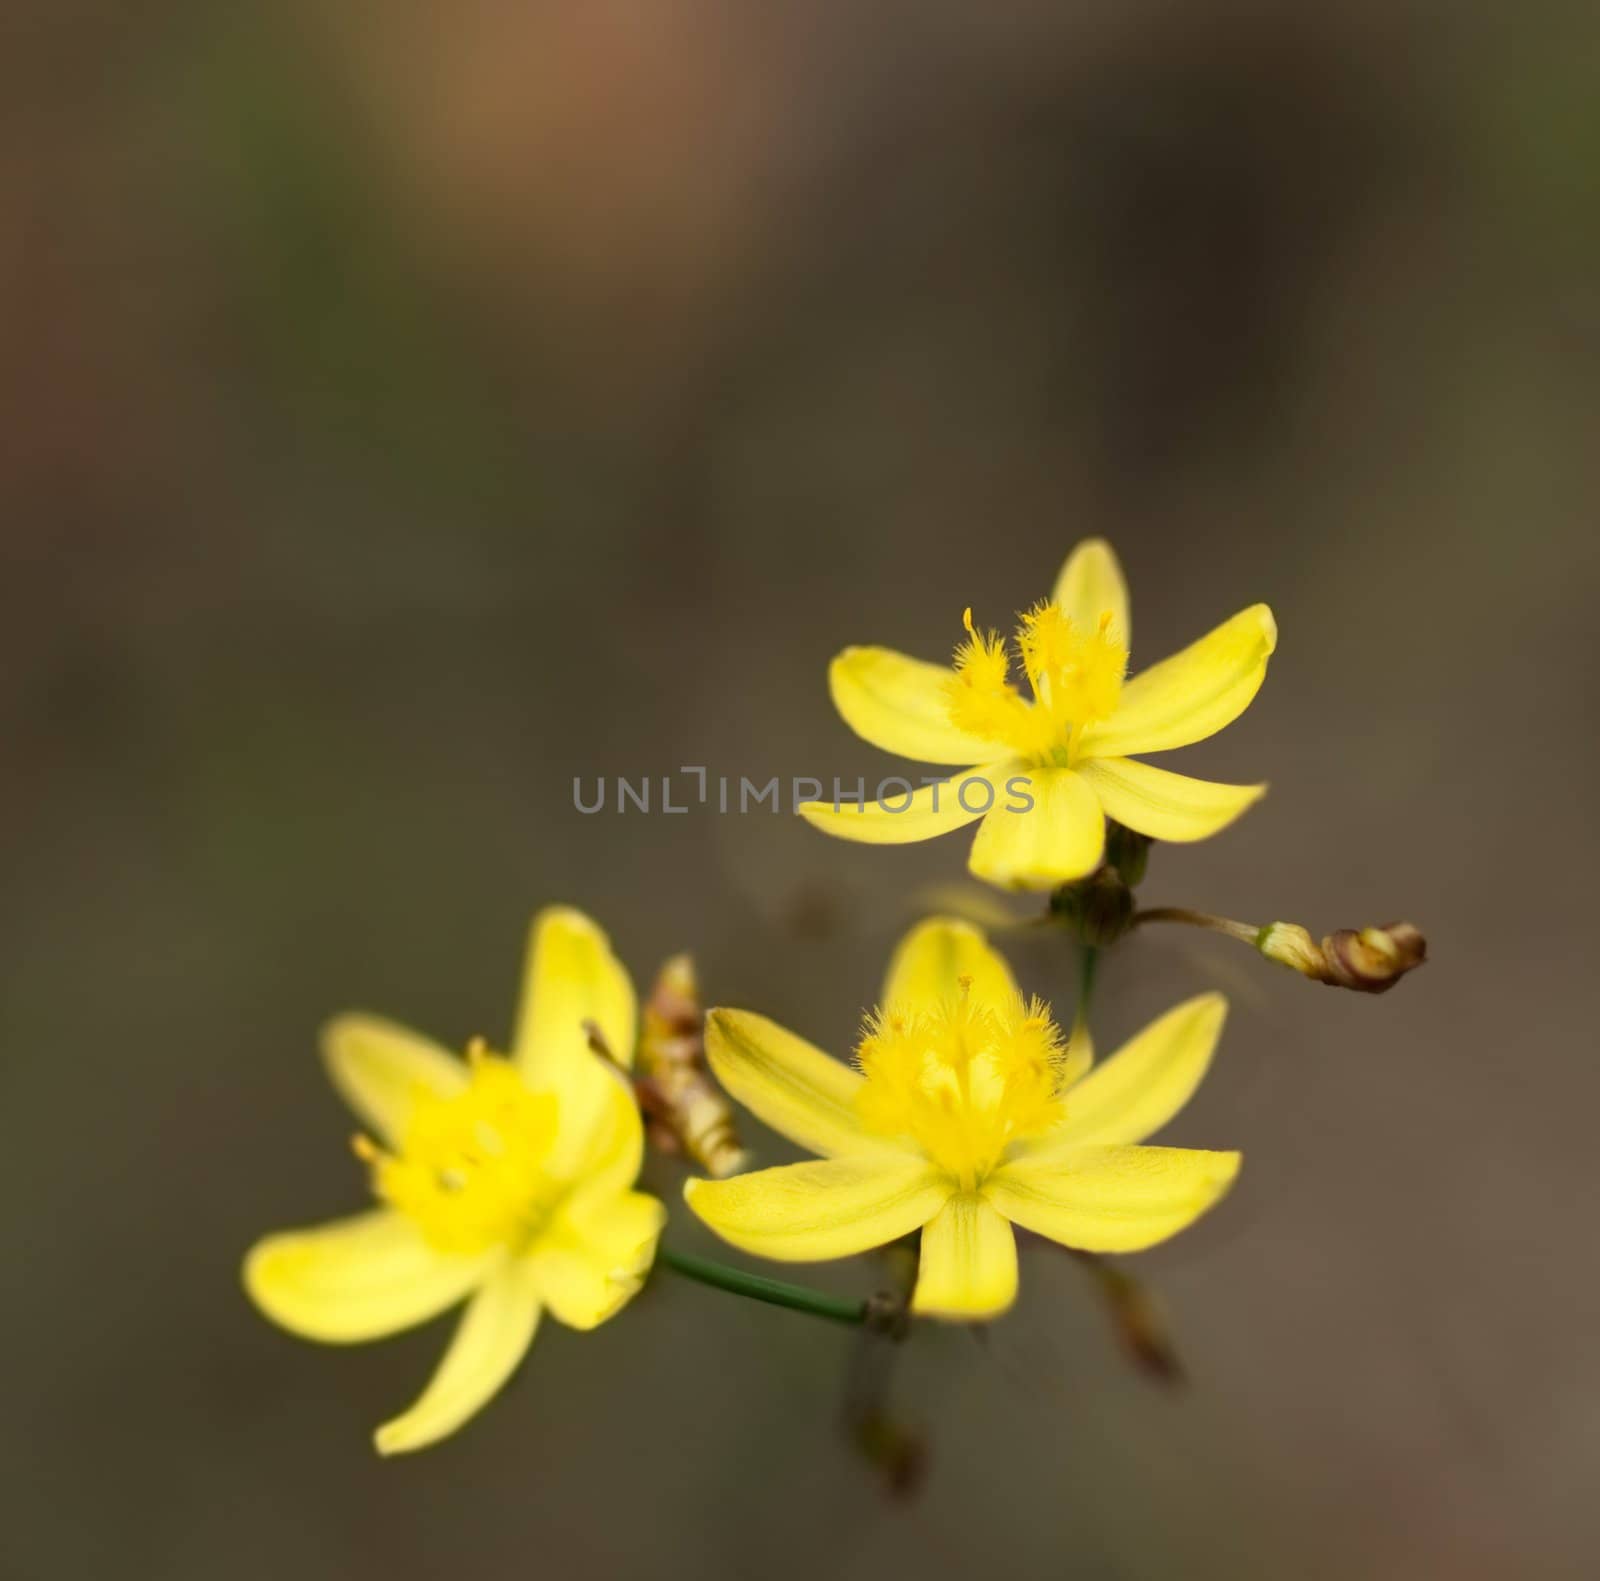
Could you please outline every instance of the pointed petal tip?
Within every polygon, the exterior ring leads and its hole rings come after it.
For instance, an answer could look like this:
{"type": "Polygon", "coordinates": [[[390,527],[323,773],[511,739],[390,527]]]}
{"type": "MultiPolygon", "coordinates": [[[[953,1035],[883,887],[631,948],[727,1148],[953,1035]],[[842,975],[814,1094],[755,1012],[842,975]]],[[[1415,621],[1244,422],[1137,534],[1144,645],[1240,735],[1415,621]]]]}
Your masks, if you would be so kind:
{"type": "Polygon", "coordinates": [[[374,1431],[372,1437],[376,1453],[383,1458],[391,1458],[399,1454],[407,1452],[423,1446],[410,1442],[407,1434],[403,1431],[397,1431],[392,1424],[385,1424],[374,1431]]]}
{"type": "Polygon", "coordinates": [[[278,1232],[262,1237],[251,1246],[240,1261],[241,1286],[247,1297],[260,1313],[274,1323],[303,1337],[313,1337],[295,1311],[291,1293],[292,1282],[298,1269],[306,1260],[295,1232],[278,1232]]]}
{"type": "Polygon", "coordinates": [[[967,920],[950,916],[934,915],[913,924],[895,947],[880,995],[881,1005],[895,1004],[928,1011],[937,1010],[962,994],[964,982],[975,1001],[1000,1008],[1012,1003],[1018,992],[1016,981],[1003,956],[991,946],[984,930],[967,920]]]}
{"type": "MultiPolygon", "coordinates": [[[[881,782],[877,788],[881,794],[892,782],[905,788],[874,802],[812,800],[798,805],[795,811],[814,827],[831,836],[864,843],[894,845],[919,842],[959,829],[982,817],[985,809],[969,810],[962,796],[971,781],[990,781],[1004,774],[980,764],[962,773],[914,789],[906,776],[893,776],[881,782]]],[[[993,803],[993,790],[986,806],[993,803]]]]}
{"type": "Polygon", "coordinates": [[[902,939],[902,945],[937,931],[947,930],[962,937],[987,943],[987,932],[982,926],[972,920],[947,913],[936,913],[925,916],[911,926],[902,939]]]}
{"type": "Polygon", "coordinates": [[[1265,602],[1252,606],[1261,625],[1267,655],[1274,654],[1278,641],[1278,627],[1272,609],[1265,602]]]}
{"type": "Polygon", "coordinates": [[[1175,1005],[1157,1021],[1192,1016],[1210,1031],[1214,1028],[1213,1039],[1220,1033],[1229,1012],[1230,1004],[1225,994],[1218,990],[1207,990],[1175,1005]]]}
{"type": "Polygon", "coordinates": [[[239,1276],[241,1288],[252,1303],[264,1313],[268,1309],[262,1295],[265,1260],[269,1253],[270,1243],[275,1238],[269,1236],[256,1241],[245,1253],[239,1262],[239,1276]]]}
{"type": "Polygon", "coordinates": [[[536,934],[547,928],[558,926],[589,937],[609,947],[609,937],[594,919],[577,907],[560,901],[543,906],[533,916],[530,923],[530,933],[536,934]]]}
{"type": "Polygon", "coordinates": [[[1131,640],[1128,593],[1124,574],[1114,551],[1107,539],[1096,537],[1080,541],[1069,553],[1058,574],[1051,596],[1066,614],[1086,624],[1091,624],[1109,610],[1122,632],[1124,642],[1131,640]]]}
{"type": "Polygon", "coordinates": [[[1208,1165],[1201,1182],[1204,1192],[1200,1213],[1208,1211],[1227,1195],[1237,1180],[1242,1169],[1243,1156],[1240,1150],[1196,1150],[1202,1153],[1208,1165]]]}
{"type": "Polygon", "coordinates": [[[372,1437],[374,1447],[380,1458],[389,1459],[416,1452],[434,1445],[449,1434],[416,1427],[410,1420],[409,1414],[393,1419],[374,1430],[372,1437]]]}
{"type": "Polygon", "coordinates": [[[1269,660],[1277,645],[1277,626],[1270,607],[1263,603],[1246,607],[1180,651],[1128,678],[1113,716],[1086,730],[1084,748],[1090,757],[1125,757],[1169,750],[1207,738],[1237,718],[1252,702],[1264,680],[1269,660]]]}
{"type": "Polygon", "coordinates": [[[370,1018],[367,1013],[356,1011],[342,1011],[324,1019],[318,1027],[317,1041],[324,1058],[331,1057],[334,1044],[359,1022],[370,1018]]]}
{"type": "Polygon", "coordinates": [[[1148,837],[1175,843],[1188,843],[1212,837],[1221,832],[1259,802],[1269,789],[1267,783],[1235,784],[1204,780],[1173,772],[1135,757],[1104,757],[1083,763],[1078,771],[1091,784],[1106,816],[1148,837]]]}

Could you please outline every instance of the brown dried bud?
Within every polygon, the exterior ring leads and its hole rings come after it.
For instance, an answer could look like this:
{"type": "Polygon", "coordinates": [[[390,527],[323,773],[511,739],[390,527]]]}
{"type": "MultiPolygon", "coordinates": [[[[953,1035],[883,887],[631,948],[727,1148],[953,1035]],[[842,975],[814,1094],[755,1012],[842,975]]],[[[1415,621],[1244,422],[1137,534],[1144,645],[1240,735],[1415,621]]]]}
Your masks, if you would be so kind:
{"type": "Polygon", "coordinates": [[[1305,928],[1285,923],[1268,924],[1257,936],[1256,947],[1262,955],[1325,984],[1370,993],[1386,992],[1405,974],[1426,960],[1426,939],[1413,924],[1399,922],[1359,930],[1342,929],[1330,934],[1317,944],[1305,928]]]}
{"type": "Polygon", "coordinates": [[[873,1411],[865,1414],[850,1425],[851,1434],[858,1449],[881,1476],[886,1492],[897,1500],[911,1500],[918,1494],[926,1478],[929,1461],[928,1443],[921,1433],[881,1412],[873,1411]]]}
{"type": "Polygon", "coordinates": [[[1144,1284],[1102,1256],[1075,1251],[1074,1256],[1091,1272],[1100,1287],[1119,1342],[1131,1362],[1153,1381],[1172,1387],[1181,1386],[1187,1379],[1170,1331],[1153,1296],[1144,1284]]]}
{"type": "Polygon", "coordinates": [[[635,1086],[652,1144],[666,1152],[684,1152],[713,1178],[722,1178],[743,1168],[749,1161],[736,1133],[733,1107],[712,1078],[705,1060],[703,1015],[692,958],[686,954],[673,957],[662,966],[643,1011],[635,1086]]]}
{"type": "Polygon", "coordinates": [[[1420,931],[1410,923],[1397,922],[1358,931],[1340,930],[1323,939],[1322,949],[1327,961],[1329,976],[1325,979],[1335,985],[1371,993],[1386,992],[1407,972],[1422,964],[1426,957],[1426,941],[1420,931]]]}

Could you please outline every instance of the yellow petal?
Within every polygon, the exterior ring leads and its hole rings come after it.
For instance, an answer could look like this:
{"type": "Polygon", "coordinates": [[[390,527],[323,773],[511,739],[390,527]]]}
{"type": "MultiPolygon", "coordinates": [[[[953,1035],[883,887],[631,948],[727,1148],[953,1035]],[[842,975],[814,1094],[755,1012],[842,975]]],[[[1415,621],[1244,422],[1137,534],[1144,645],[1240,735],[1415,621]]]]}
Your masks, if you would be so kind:
{"type": "Polygon", "coordinates": [[[863,1131],[855,1104],[864,1080],[859,1073],[765,1017],[753,1013],[719,1008],[709,1011],[706,1024],[706,1050],[713,1070],[722,1087],[766,1124],[806,1149],[826,1157],[858,1152],[878,1144],[863,1131]]]}
{"type": "Polygon", "coordinates": [[[1131,628],[1128,597],[1121,569],[1109,544],[1099,538],[1082,541],[1071,553],[1059,573],[1052,598],[1074,622],[1084,629],[1095,630],[1102,612],[1109,611],[1113,613],[1124,646],[1131,645],[1131,628]]]}
{"type": "Polygon", "coordinates": [[[1091,1030],[1080,1012],[1074,1019],[1057,1073],[1058,1088],[1063,1093],[1083,1080],[1093,1066],[1095,1057],[1091,1030]]]}
{"type": "Polygon", "coordinates": [[[951,1185],[925,1162],[875,1154],[782,1166],[718,1181],[691,1178],[685,1183],[684,1198],[694,1213],[725,1241],[752,1254],[780,1261],[818,1261],[847,1256],[894,1241],[929,1221],[950,1194],[951,1185]]]}
{"type": "Polygon", "coordinates": [[[1224,1194],[1239,1170],[1240,1154],[1164,1147],[1085,1146],[1044,1161],[1023,1158],[1010,1161],[985,1181],[984,1192],[990,1202],[1013,1223],[1070,1247],[1094,1252],[1117,1253],[1141,1250],[1166,1239],[1189,1225],[1224,1194]]]}
{"type": "Polygon", "coordinates": [[[630,1067],[634,1056],[636,1003],[630,978],[612,952],[607,935],[596,923],[575,908],[554,905],[539,912],[530,927],[523,986],[512,1050],[526,1077],[535,1080],[561,1061],[589,1049],[585,1026],[589,1021],[598,1026],[615,1061],[630,1067]]]}
{"type": "Polygon", "coordinates": [[[582,1331],[594,1328],[619,1311],[639,1289],[653,1261],[659,1236],[666,1221],[666,1210],[658,1200],[641,1192],[630,1192],[563,1210],[529,1252],[541,1301],[561,1323],[582,1331]]]}
{"type": "MultiPolygon", "coordinates": [[[[808,822],[830,835],[863,843],[892,844],[919,842],[963,827],[981,817],[989,807],[1003,805],[1006,798],[1005,782],[1009,769],[1005,766],[993,769],[977,768],[907,793],[903,786],[914,783],[902,776],[881,801],[854,803],[842,799],[836,811],[833,801],[812,801],[801,804],[797,810],[808,822]]],[[[881,789],[890,783],[886,780],[874,788],[881,789]]]]}
{"type": "Polygon", "coordinates": [[[378,1428],[374,1439],[380,1454],[389,1455],[421,1449],[449,1435],[480,1410],[509,1379],[531,1344],[539,1317],[537,1282],[528,1258],[509,1259],[482,1287],[466,1308],[443,1359],[426,1389],[407,1412],[378,1428]]]}
{"type": "Polygon", "coordinates": [[[882,647],[851,647],[838,654],[829,668],[831,698],[843,719],[863,739],[892,754],[927,763],[969,765],[1005,756],[1006,747],[959,730],[950,722],[946,690],[953,673],[949,667],[930,664],[882,647]]]}
{"type": "Polygon", "coordinates": [[[644,1134],[638,1103],[628,1077],[606,1065],[598,1056],[590,1054],[583,1075],[570,1075],[558,1095],[557,1134],[545,1168],[553,1179],[571,1183],[575,1192],[611,1197],[633,1185],[643,1164],[644,1134]]]}
{"type": "Polygon", "coordinates": [[[1107,815],[1130,828],[1159,840],[1182,842],[1206,838],[1230,824],[1264,794],[1267,786],[1226,784],[1189,777],[1126,758],[1102,758],[1081,763],[1080,772],[1096,792],[1107,815]]]}
{"type": "Polygon", "coordinates": [[[1025,1157],[1040,1160],[1086,1144],[1130,1144],[1144,1141],[1174,1117],[1188,1101],[1208,1069],[1226,1018],[1227,1004],[1222,994],[1206,993],[1183,1002],[1154,1021],[1071,1088],[1065,1101],[1066,1117],[1057,1129],[1020,1149],[1025,1157]]]}
{"type": "Polygon", "coordinates": [[[531,1087],[555,1093],[561,1106],[559,1122],[563,1147],[578,1147],[600,1123],[613,1093],[614,1076],[590,1047],[586,1025],[596,1026],[616,1063],[630,1066],[634,1055],[636,1003],[630,978],[612,953],[606,934],[586,915],[570,907],[549,907],[537,914],[530,929],[521,1002],[512,1045],[513,1057],[531,1087]]]}
{"type": "Polygon", "coordinates": [[[1077,772],[1062,768],[1033,768],[1026,772],[1027,786],[1018,801],[1031,797],[1032,805],[1027,811],[1013,811],[1007,801],[1000,802],[984,819],[970,853],[969,868],[975,875],[1008,889],[1043,891],[1088,874],[1100,864],[1104,847],[1104,818],[1099,801],[1088,783],[1077,772]]]}
{"type": "Polygon", "coordinates": [[[1269,607],[1260,603],[1243,611],[1185,649],[1128,680],[1116,711],[1109,719],[1086,729],[1082,750],[1093,757],[1112,757],[1171,749],[1203,739],[1224,727],[1244,711],[1259,690],[1278,637],[1275,622],[1269,607]]]}
{"type": "Polygon", "coordinates": [[[467,1085],[466,1065],[427,1038],[378,1017],[355,1013],[339,1016],[326,1024],[322,1032],[322,1049],[330,1080],[351,1108],[386,1141],[396,1143],[402,1140],[417,1093],[450,1097],[467,1085]]]}
{"type": "Polygon", "coordinates": [[[257,1243],[246,1257],[242,1276],[248,1295],[269,1319],[305,1338],[331,1343],[348,1343],[378,1338],[424,1322],[465,1297],[492,1266],[499,1253],[473,1257],[447,1256],[429,1248],[413,1221],[384,1208],[314,1227],[272,1235],[257,1243]]]}
{"type": "Polygon", "coordinates": [[[981,928],[952,917],[932,917],[916,925],[901,939],[890,962],[880,1003],[901,1006],[922,1013],[931,1013],[958,1000],[965,979],[974,1004],[994,1008],[1008,1007],[1018,996],[1018,988],[1007,962],[989,945],[981,928]]]}
{"type": "Polygon", "coordinates": [[[962,1320],[993,1318],[1008,1310],[1015,1301],[1018,1283],[1017,1252],[1013,1230],[1006,1218],[978,1194],[954,1195],[922,1232],[918,1278],[912,1301],[912,1310],[922,1316],[962,1320]]]}

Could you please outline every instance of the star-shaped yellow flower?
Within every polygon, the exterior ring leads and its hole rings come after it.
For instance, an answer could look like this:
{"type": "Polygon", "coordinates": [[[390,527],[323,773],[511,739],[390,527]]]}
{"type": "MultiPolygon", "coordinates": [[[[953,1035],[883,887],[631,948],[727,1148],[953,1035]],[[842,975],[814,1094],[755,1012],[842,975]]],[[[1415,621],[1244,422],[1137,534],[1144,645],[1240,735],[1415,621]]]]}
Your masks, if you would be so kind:
{"type": "Polygon", "coordinates": [[[1013,1304],[1019,1279],[1013,1224],[1086,1252],[1143,1250],[1181,1231],[1222,1196],[1238,1172],[1240,1154],[1138,1145],[1175,1115],[1191,1095],[1210,1062],[1227,1010],[1221,995],[1203,994],[1167,1012],[1095,1069],[1086,1034],[1065,1042],[1040,1001],[1024,1001],[1005,962],[970,923],[936,917],[919,925],[900,943],[852,1069],[760,1015],[722,1008],[709,1013],[707,1046],[712,1066],[724,1086],[764,1122],[823,1158],[716,1181],[691,1179],[684,1190],[691,1209],[726,1241],[751,1253],[781,1261],[829,1260],[866,1251],[921,1230],[914,1312],[963,1321],[995,1317],[1013,1304]]]}
{"type": "Polygon", "coordinates": [[[1228,825],[1266,789],[1192,779],[1136,760],[1130,755],[1164,751],[1202,740],[1238,717],[1258,691],[1276,643],[1276,624],[1266,604],[1250,606],[1183,651],[1125,681],[1130,634],[1127,592],[1118,563],[1107,543],[1090,539],[1072,551],[1050,598],[1022,615],[1014,646],[1032,695],[1026,698],[1010,681],[1011,656],[999,634],[982,632],[966,617],[967,635],[950,670],[879,646],[846,648],[830,665],[830,689],[838,712],[860,737],[887,751],[926,763],[975,766],[947,780],[863,804],[812,801],[798,809],[812,824],[832,835],[872,844],[926,840],[982,819],[968,862],[973,874],[1008,889],[1047,890],[1091,873],[1102,860],[1106,816],[1159,840],[1192,842],[1228,825]]]}
{"type": "Polygon", "coordinates": [[[653,1260],[665,1213],[658,1200],[632,1189],[643,1158],[642,1124],[629,1087],[587,1045],[586,1023],[597,1025],[617,1059],[631,1059],[635,1030],[635,992],[602,931],[579,911],[552,907],[536,917],[530,934],[523,998],[509,1060],[473,1044],[464,1063],[424,1037],[368,1015],[345,1015],[327,1026],[323,1044],[331,1080],[378,1140],[360,1134],[356,1142],[382,1206],[354,1217],[264,1238],[244,1260],[244,1286],[263,1314],[302,1337],[336,1344],[379,1338],[430,1319],[461,1300],[468,1303],[441,1365],[414,1406],[376,1431],[377,1448],[386,1454],[418,1449],[455,1431],[502,1387],[527,1351],[544,1308],[569,1327],[590,1330],[619,1310],[638,1289],[653,1260]]]}

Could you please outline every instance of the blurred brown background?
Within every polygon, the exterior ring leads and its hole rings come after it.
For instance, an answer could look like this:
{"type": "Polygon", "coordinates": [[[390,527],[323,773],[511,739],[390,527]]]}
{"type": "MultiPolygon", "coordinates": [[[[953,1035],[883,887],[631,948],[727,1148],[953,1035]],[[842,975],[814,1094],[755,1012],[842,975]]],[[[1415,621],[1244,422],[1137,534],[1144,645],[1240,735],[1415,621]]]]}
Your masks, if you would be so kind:
{"type": "MultiPolygon", "coordinates": [[[[7,1371],[0,1574],[31,1577],[657,1576],[1514,1577],[1587,1575],[1599,1533],[1600,1278],[1594,1265],[1595,510],[1600,379],[1600,26],[1592,6],[967,3],[364,4],[217,7],[22,0],[1,24],[0,693],[7,1371]],[[1236,1008],[1216,1071],[1171,1138],[1246,1150],[1241,1187],[1203,1228],[1138,1263],[1164,1294],[1196,1382],[1172,1399],[1124,1370],[1080,1270],[1040,1250],[989,1346],[943,1330],[911,1347],[897,1399],[935,1443],[924,1498],[894,1507],[835,1436],[842,1333],[662,1278],[621,1320],[588,1337],[546,1326],[516,1387],[441,1450],[384,1465],[367,1435],[421,1386],[445,1328],[341,1353],[297,1343],[255,1316],[236,1286],[239,1253],[262,1230],[354,1210],[363,1190],[313,1051],[319,1021],[346,1005],[379,1008],[453,1041],[507,1030],[526,915],[557,897],[593,910],[638,974],[691,945],[711,991],[844,1047],[919,884],[960,875],[965,839],[879,852],[829,843],[791,818],[577,816],[575,774],[893,772],[831,713],[824,665],[849,640],[945,653],[967,602],[997,624],[1044,592],[1072,541],[1094,531],[1115,540],[1134,586],[1138,664],[1257,598],[1275,605],[1284,639],[1258,705],[1175,767],[1273,783],[1273,795],[1223,838],[1157,853],[1145,898],[1327,928],[1410,916],[1429,932],[1434,961],[1383,1001],[1322,991],[1209,937],[1155,930],[1106,959],[1098,1021],[1105,1046],[1201,986],[1227,989],[1236,1008]]],[[[1031,986],[1071,1003],[1064,947],[1045,940],[1018,956],[1031,986]]]]}

